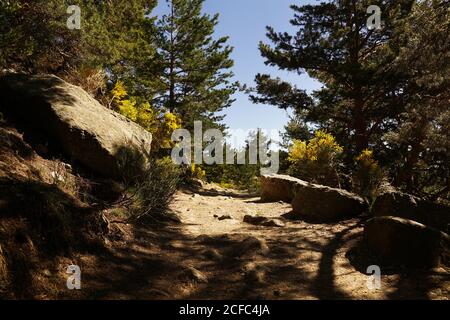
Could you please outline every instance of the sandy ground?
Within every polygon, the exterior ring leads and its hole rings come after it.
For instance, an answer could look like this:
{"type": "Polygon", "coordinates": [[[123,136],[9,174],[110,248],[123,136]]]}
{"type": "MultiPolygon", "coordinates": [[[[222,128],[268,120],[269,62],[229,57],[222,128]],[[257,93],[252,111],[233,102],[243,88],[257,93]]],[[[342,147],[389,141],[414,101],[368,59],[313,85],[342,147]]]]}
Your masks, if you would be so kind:
{"type": "Polygon", "coordinates": [[[181,219],[182,224],[156,227],[152,229],[121,224],[111,226],[117,233],[117,239],[109,243],[110,253],[100,255],[82,255],[69,262],[79,264],[83,273],[83,289],[75,292],[61,291],[60,297],[67,298],[124,299],[406,299],[450,299],[450,271],[442,268],[427,272],[401,273],[382,269],[381,288],[370,290],[367,284],[369,276],[365,274],[367,266],[373,263],[358,249],[362,235],[364,221],[354,219],[335,224],[310,224],[304,221],[290,221],[280,217],[290,211],[290,205],[285,203],[260,203],[258,199],[246,194],[222,190],[203,190],[194,193],[186,191],[178,193],[172,207],[181,219]],[[279,218],[285,225],[281,227],[256,226],[242,222],[245,215],[279,218]],[[219,220],[223,216],[230,216],[232,219],[219,220]]]}

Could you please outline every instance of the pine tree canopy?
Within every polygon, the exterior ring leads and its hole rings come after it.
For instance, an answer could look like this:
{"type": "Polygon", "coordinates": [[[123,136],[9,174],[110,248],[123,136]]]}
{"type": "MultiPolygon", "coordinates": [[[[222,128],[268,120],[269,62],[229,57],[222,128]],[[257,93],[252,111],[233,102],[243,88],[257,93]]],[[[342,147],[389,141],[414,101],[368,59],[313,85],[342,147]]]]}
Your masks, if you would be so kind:
{"type": "Polygon", "coordinates": [[[169,13],[164,15],[153,25],[147,25],[148,40],[152,42],[157,49],[156,55],[142,62],[137,72],[143,94],[157,106],[179,114],[186,128],[192,128],[194,120],[203,121],[204,127],[222,127],[219,123],[224,117],[216,114],[225,108],[230,106],[233,101],[231,97],[237,88],[237,84],[230,81],[234,74],[229,69],[234,65],[230,57],[232,49],[227,43],[229,37],[221,37],[215,40],[213,36],[215,27],[218,22],[218,15],[211,16],[202,13],[203,0],[175,0],[168,1],[169,13]]]}
{"type": "Polygon", "coordinates": [[[260,43],[260,50],[266,64],[284,70],[307,74],[321,82],[324,86],[309,96],[304,91],[278,79],[272,79],[267,75],[257,74],[256,79],[257,86],[252,98],[253,102],[269,103],[285,109],[290,107],[296,116],[306,123],[328,129],[337,136],[338,140],[356,153],[377,142],[377,137],[390,127],[390,121],[402,110],[403,104],[400,97],[396,94],[402,87],[401,75],[397,73],[394,80],[392,71],[385,67],[394,62],[398,50],[392,41],[395,37],[395,32],[410,11],[413,0],[393,1],[358,1],[346,0],[328,2],[317,5],[291,6],[294,13],[291,23],[298,31],[294,34],[277,32],[271,27],[267,27],[267,36],[272,44],[260,43]],[[369,29],[367,25],[367,7],[378,4],[383,8],[382,15],[383,24],[381,29],[369,29]]]}

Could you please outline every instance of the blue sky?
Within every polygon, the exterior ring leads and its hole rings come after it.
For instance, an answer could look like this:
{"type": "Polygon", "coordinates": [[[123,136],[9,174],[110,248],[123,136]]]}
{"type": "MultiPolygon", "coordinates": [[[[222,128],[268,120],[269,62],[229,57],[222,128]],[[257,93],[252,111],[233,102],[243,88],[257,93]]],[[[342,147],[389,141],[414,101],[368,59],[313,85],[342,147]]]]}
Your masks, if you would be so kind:
{"type": "MultiPolygon", "coordinates": [[[[288,23],[294,12],[288,7],[292,4],[304,4],[316,1],[282,0],[205,0],[204,12],[210,14],[219,13],[219,24],[216,28],[216,36],[230,36],[229,44],[234,47],[232,57],[235,62],[233,70],[235,79],[250,86],[254,85],[254,78],[257,73],[267,73],[289,81],[301,88],[310,91],[319,88],[320,84],[305,75],[300,76],[296,73],[281,71],[276,68],[265,66],[264,61],[259,52],[258,45],[260,41],[267,42],[265,26],[270,25],[277,31],[289,31],[296,30],[288,23]]],[[[288,113],[273,106],[256,105],[249,101],[248,96],[243,93],[237,93],[234,98],[236,99],[232,107],[225,110],[225,122],[230,129],[251,129],[260,127],[268,130],[275,129],[282,130],[288,120],[288,113]]],[[[166,5],[165,0],[160,0],[159,6],[154,14],[160,13],[166,5]]]]}

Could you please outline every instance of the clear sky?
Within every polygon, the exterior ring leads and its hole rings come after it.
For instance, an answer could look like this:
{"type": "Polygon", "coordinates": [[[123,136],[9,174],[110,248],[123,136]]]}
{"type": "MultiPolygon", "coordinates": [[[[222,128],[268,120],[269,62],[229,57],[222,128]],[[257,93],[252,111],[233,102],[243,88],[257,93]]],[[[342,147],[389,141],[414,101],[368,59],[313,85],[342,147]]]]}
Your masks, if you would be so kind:
{"type": "MultiPolygon", "coordinates": [[[[295,31],[288,21],[293,17],[293,12],[289,6],[294,3],[299,4],[313,3],[317,1],[293,0],[205,0],[204,12],[211,14],[219,13],[219,24],[216,28],[216,36],[230,36],[229,44],[234,47],[232,57],[235,62],[233,70],[236,80],[249,86],[254,86],[254,78],[257,73],[268,73],[289,81],[306,90],[311,91],[318,88],[319,84],[305,75],[300,76],[296,73],[281,71],[276,68],[265,66],[264,61],[259,52],[258,45],[260,41],[268,42],[266,35],[266,25],[274,27],[276,31],[295,31]]],[[[225,110],[225,123],[231,129],[252,129],[261,128],[269,130],[274,129],[282,130],[288,120],[288,115],[286,111],[281,110],[274,106],[256,105],[251,102],[245,93],[237,93],[234,98],[236,99],[232,107],[225,110]]],[[[155,13],[159,13],[167,6],[165,0],[159,0],[160,4],[155,13]]]]}

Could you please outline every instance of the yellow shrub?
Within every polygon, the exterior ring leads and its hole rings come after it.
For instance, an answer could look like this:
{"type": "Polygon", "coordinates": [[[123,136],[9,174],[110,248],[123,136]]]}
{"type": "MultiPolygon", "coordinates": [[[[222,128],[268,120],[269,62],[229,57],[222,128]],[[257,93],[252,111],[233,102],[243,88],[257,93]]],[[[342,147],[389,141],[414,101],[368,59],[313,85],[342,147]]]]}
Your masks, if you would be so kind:
{"type": "Polygon", "coordinates": [[[362,151],[360,155],[358,155],[355,159],[358,165],[359,166],[365,168],[368,172],[372,173],[376,172],[381,169],[380,168],[378,162],[374,159],[373,155],[373,151],[368,149],[366,149],[362,151]]]}
{"type": "Polygon", "coordinates": [[[354,187],[357,192],[369,199],[373,199],[375,196],[382,179],[382,171],[378,163],[374,158],[373,150],[365,149],[355,158],[356,166],[356,171],[354,177],[354,187]]]}
{"type": "Polygon", "coordinates": [[[129,97],[125,86],[123,82],[118,80],[111,91],[112,103],[116,110],[121,114],[140,125],[148,131],[152,133],[154,137],[153,142],[154,151],[163,148],[169,148],[173,147],[173,143],[171,137],[174,130],[181,128],[181,118],[173,112],[166,112],[164,113],[154,109],[147,101],[138,105],[137,101],[133,97],[129,97]]]}
{"type": "Polygon", "coordinates": [[[294,144],[290,149],[288,159],[289,161],[294,163],[298,161],[309,161],[313,162],[320,161],[327,161],[331,159],[336,155],[342,153],[343,149],[340,145],[335,142],[335,137],[323,130],[317,130],[313,138],[306,142],[298,140],[294,140],[294,144]]]}
{"type": "Polygon", "coordinates": [[[342,153],[343,149],[336,141],[334,136],[323,130],[317,130],[314,135],[314,137],[307,142],[298,140],[294,140],[293,145],[289,148],[288,160],[291,164],[289,169],[289,173],[300,178],[306,179],[310,181],[336,186],[339,186],[339,179],[336,172],[335,165],[335,160],[338,155],[342,153]]]}
{"type": "Polygon", "coordinates": [[[120,101],[128,95],[128,94],[122,81],[118,80],[115,85],[111,92],[112,95],[114,100],[119,101],[120,101]]]}
{"type": "Polygon", "coordinates": [[[219,184],[220,187],[224,189],[236,189],[236,185],[230,182],[221,181],[219,184]]]}
{"type": "Polygon", "coordinates": [[[118,103],[118,109],[119,113],[123,115],[133,121],[137,121],[138,115],[138,111],[136,107],[136,103],[137,102],[132,99],[130,100],[123,100],[118,103]]]}
{"type": "Polygon", "coordinates": [[[181,119],[175,114],[170,112],[166,112],[163,116],[159,128],[157,136],[158,136],[159,142],[161,148],[169,148],[173,147],[173,143],[171,139],[172,134],[174,130],[181,128],[181,119]]]}
{"type": "Polygon", "coordinates": [[[291,162],[295,162],[302,159],[307,159],[309,158],[308,154],[307,143],[303,141],[299,140],[294,140],[293,144],[290,148],[289,151],[288,160],[291,162]]]}
{"type": "Polygon", "coordinates": [[[157,113],[151,106],[148,102],[144,102],[138,109],[137,122],[143,127],[152,133],[155,134],[157,131],[159,123],[158,115],[157,113]]]}
{"type": "Polygon", "coordinates": [[[118,112],[133,121],[137,121],[138,115],[138,111],[136,105],[136,101],[133,99],[125,99],[128,95],[125,87],[122,81],[118,80],[114,86],[111,92],[113,104],[118,112]]]}
{"type": "Polygon", "coordinates": [[[201,169],[201,167],[196,166],[195,163],[192,163],[191,166],[191,175],[194,179],[195,178],[202,180],[205,178],[206,174],[205,170],[201,169]]]}

